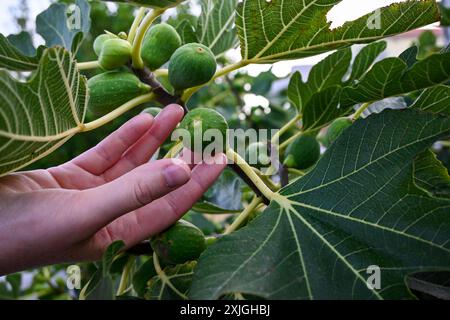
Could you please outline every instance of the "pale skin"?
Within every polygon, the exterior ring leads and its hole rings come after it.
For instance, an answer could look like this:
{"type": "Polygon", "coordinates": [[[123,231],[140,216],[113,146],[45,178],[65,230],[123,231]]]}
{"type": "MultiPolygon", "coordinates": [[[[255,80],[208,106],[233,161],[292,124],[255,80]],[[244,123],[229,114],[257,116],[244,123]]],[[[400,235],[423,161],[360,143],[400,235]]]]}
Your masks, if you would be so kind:
{"type": "Polygon", "coordinates": [[[180,159],[168,159],[149,162],[151,157],[170,134],[183,117],[183,109],[177,105],[169,105],[155,119],[146,113],[133,118],[95,147],[69,162],[49,169],[15,173],[0,177],[0,275],[14,272],[33,267],[65,262],[91,261],[99,259],[109,244],[116,240],[123,240],[129,248],[164,230],[183,216],[218,177],[226,165],[224,154],[217,155],[214,164],[210,161],[193,166],[180,159]]]}

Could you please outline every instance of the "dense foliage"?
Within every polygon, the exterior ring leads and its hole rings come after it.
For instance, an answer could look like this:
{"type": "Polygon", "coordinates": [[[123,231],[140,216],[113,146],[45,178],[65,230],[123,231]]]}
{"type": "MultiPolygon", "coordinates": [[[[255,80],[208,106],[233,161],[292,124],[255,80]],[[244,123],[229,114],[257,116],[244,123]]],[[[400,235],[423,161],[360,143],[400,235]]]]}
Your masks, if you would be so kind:
{"type": "MultiPolygon", "coordinates": [[[[449,298],[442,289],[450,276],[450,189],[448,141],[450,130],[450,47],[439,48],[432,32],[423,32],[418,41],[397,57],[380,58],[388,45],[383,39],[449,18],[447,11],[432,0],[409,1],[389,6],[332,30],[326,15],[340,0],[243,0],[141,0],[119,5],[114,14],[100,1],[75,0],[82,19],[78,29],[70,29],[66,23],[67,0],[54,4],[36,18],[36,29],[46,44],[36,49],[28,32],[0,38],[0,176],[21,169],[43,168],[62,163],[88,149],[129,118],[144,110],[155,113],[168,102],[182,103],[187,113],[184,126],[190,131],[198,113],[215,119],[205,126],[228,128],[281,129],[275,136],[253,145],[244,155],[227,149],[230,164],[216,183],[184,217],[183,221],[126,253],[122,241],[112,243],[101,262],[82,265],[83,290],[68,290],[61,276],[67,265],[48,267],[33,272],[32,286],[23,291],[20,274],[9,275],[0,285],[0,297],[16,298],[147,299],[244,299],[256,297],[270,299],[362,299],[449,298]],[[273,90],[278,79],[270,70],[254,78],[239,69],[252,64],[269,64],[330,52],[328,56],[314,66],[307,77],[298,71],[289,76],[286,90],[273,90]],[[274,147],[280,151],[280,163],[264,172],[262,163],[274,147]],[[379,267],[382,288],[369,288],[370,266],[379,267]],[[250,105],[244,101],[249,94],[267,97],[270,106],[250,105]],[[239,47],[242,59],[233,62],[227,52],[239,47]],[[190,7],[201,4],[201,16],[193,15],[190,7]],[[355,56],[352,46],[357,44],[365,45],[355,56]],[[369,24],[372,18],[378,19],[379,28],[369,24]],[[250,163],[250,155],[259,161],[250,163]],[[241,156],[249,162],[239,163],[241,156]]],[[[181,145],[168,140],[161,148],[159,157],[177,155],[181,145]]]]}

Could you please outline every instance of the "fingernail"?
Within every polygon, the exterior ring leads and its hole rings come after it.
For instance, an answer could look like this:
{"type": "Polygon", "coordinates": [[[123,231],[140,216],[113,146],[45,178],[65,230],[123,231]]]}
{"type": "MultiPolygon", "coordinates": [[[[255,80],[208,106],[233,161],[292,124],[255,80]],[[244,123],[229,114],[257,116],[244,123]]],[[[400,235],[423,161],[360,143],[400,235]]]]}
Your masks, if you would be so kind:
{"type": "Polygon", "coordinates": [[[221,153],[216,155],[215,156],[214,158],[215,164],[219,165],[223,165],[227,164],[228,160],[225,154],[221,153]]]}
{"type": "Polygon", "coordinates": [[[147,118],[151,120],[155,119],[154,118],[150,113],[144,112],[138,115],[139,116],[145,118],[147,118]]]}
{"type": "Polygon", "coordinates": [[[177,104],[172,104],[170,106],[176,107],[179,108],[184,114],[184,109],[181,105],[177,104]]]}
{"type": "Polygon", "coordinates": [[[188,167],[180,161],[182,163],[177,163],[175,160],[174,163],[167,167],[163,170],[163,174],[166,181],[166,183],[169,188],[173,188],[181,185],[185,183],[189,180],[190,176],[190,172],[188,167]]]}

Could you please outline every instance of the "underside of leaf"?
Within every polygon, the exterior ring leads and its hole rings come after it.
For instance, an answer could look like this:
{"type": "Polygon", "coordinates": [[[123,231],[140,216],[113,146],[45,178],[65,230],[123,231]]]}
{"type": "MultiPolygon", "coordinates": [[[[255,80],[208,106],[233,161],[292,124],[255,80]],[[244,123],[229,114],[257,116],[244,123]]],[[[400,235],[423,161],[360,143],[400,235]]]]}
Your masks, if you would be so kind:
{"type": "Polygon", "coordinates": [[[31,80],[26,83],[20,82],[13,78],[5,71],[0,71],[0,175],[16,170],[44,156],[54,150],[79,131],[84,119],[87,106],[87,89],[86,80],[79,72],[71,54],[61,47],[56,47],[45,51],[40,62],[39,67],[31,80]]]}

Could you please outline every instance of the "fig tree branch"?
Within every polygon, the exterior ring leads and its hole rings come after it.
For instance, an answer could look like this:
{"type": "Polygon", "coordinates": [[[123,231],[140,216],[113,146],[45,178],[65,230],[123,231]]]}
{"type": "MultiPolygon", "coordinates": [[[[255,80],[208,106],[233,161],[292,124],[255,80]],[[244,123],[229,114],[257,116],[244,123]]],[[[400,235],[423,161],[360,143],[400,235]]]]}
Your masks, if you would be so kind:
{"type": "Polygon", "coordinates": [[[250,203],[239,215],[227,229],[225,230],[224,235],[227,235],[233,232],[239,228],[249,216],[256,208],[261,202],[262,204],[262,198],[260,197],[255,196],[250,203]]]}
{"type": "Polygon", "coordinates": [[[142,82],[152,87],[152,91],[155,96],[155,100],[162,104],[162,105],[177,104],[181,105],[187,114],[188,110],[181,98],[171,94],[165,90],[161,84],[157,79],[155,74],[145,67],[143,68],[135,68],[131,66],[131,69],[140,80],[142,82]]]}

